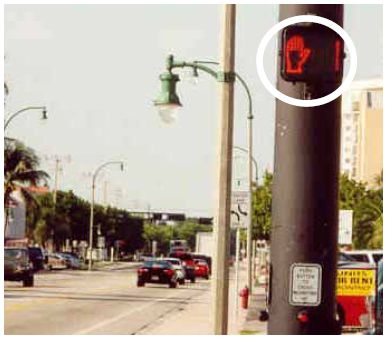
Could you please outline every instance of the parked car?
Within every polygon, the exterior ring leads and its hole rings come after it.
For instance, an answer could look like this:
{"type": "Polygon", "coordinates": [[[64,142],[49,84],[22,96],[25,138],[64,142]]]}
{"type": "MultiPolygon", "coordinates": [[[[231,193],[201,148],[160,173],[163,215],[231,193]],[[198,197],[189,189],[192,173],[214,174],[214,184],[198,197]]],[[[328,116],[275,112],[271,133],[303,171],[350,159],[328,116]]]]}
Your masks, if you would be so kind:
{"type": "Polygon", "coordinates": [[[32,287],[34,284],[34,272],[33,265],[29,258],[29,253],[27,248],[4,248],[4,280],[9,281],[22,281],[24,287],[32,287]]]}
{"type": "Polygon", "coordinates": [[[195,265],[195,273],[196,277],[202,277],[206,279],[209,279],[209,267],[206,261],[201,259],[194,259],[195,265]]]}
{"type": "Polygon", "coordinates": [[[355,250],[353,251],[345,251],[344,253],[349,256],[353,258],[356,262],[357,261],[365,263],[369,263],[375,265],[379,260],[383,258],[383,250],[355,250]]]}
{"type": "Polygon", "coordinates": [[[65,259],[67,268],[76,269],[80,269],[81,267],[81,263],[79,259],[75,256],[69,253],[63,252],[56,253],[65,259]]]}
{"type": "Polygon", "coordinates": [[[137,271],[137,277],[138,275],[137,284],[138,287],[143,287],[146,283],[165,284],[169,285],[170,288],[176,288],[177,284],[177,273],[173,266],[170,262],[163,260],[147,260],[137,271]]]}
{"type": "Polygon", "coordinates": [[[61,252],[61,253],[69,255],[76,259],[80,260],[81,259],[78,254],[75,253],[70,251],[65,251],[61,252]]]}
{"type": "Polygon", "coordinates": [[[195,264],[192,255],[188,253],[181,253],[173,252],[169,254],[169,257],[175,258],[179,258],[182,262],[185,273],[185,279],[186,279],[190,280],[194,284],[196,279],[195,268],[195,264]]]}
{"type": "Polygon", "coordinates": [[[67,263],[64,257],[54,253],[49,253],[48,255],[47,268],[48,270],[61,269],[66,269],[67,267],[67,263]]]}
{"type": "Polygon", "coordinates": [[[30,261],[32,262],[34,271],[38,271],[44,269],[44,265],[46,261],[45,259],[45,255],[43,249],[39,247],[28,247],[28,252],[30,261]]]}
{"type": "Polygon", "coordinates": [[[185,283],[185,272],[181,260],[177,258],[165,258],[162,260],[170,262],[175,270],[176,270],[177,275],[177,279],[178,283],[182,285],[183,284],[185,283]]]}

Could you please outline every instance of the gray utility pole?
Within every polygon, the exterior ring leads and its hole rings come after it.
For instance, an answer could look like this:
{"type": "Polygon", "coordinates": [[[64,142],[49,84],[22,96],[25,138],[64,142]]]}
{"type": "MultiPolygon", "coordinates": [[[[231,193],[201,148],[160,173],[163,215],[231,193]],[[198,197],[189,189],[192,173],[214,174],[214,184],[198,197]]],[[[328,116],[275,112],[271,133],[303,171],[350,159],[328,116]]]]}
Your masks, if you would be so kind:
{"type": "MultiPolygon", "coordinates": [[[[56,213],[57,198],[58,182],[60,167],[60,160],[57,156],[55,159],[55,168],[54,181],[53,200],[53,206],[54,216],[56,213]]],[[[51,231],[52,245],[52,250],[56,250],[55,241],[55,231],[53,227],[51,231]]]]}
{"type": "Polygon", "coordinates": [[[222,33],[220,70],[222,71],[221,88],[220,104],[221,108],[220,127],[219,158],[219,165],[217,211],[214,230],[215,238],[213,287],[214,334],[220,335],[227,334],[228,324],[228,302],[229,280],[229,261],[230,239],[231,194],[232,165],[233,129],[234,107],[234,90],[235,32],[236,6],[228,4],[223,6],[224,10],[222,18],[222,33]]]}
{"type": "MultiPolygon", "coordinates": [[[[306,108],[289,105],[278,100],[276,104],[275,159],[273,191],[273,203],[270,282],[268,334],[339,334],[335,313],[335,299],[338,213],[340,139],[341,113],[341,97],[327,104],[310,108],[306,108]],[[303,292],[301,286],[305,285],[303,277],[310,278],[310,294],[303,293],[304,299],[297,296],[303,292]],[[300,305],[302,299],[305,304],[300,305]]],[[[280,20],[299,15],[309,14],[321,16],[333,21],[339,25],[343,26],[343,5],[301,4],[303,5],[280,5],[280,20]]],[[[304,83],[298,82],[294,83],[284,81],[281,77],[279,64],[277,84],[278,90],[289,96],[300,99],[307,97],[312,99],[325,96],[335,90],[340,84],[341,80],[334,83],[321,82],[313,86],[308,86],[304,83]]]]}

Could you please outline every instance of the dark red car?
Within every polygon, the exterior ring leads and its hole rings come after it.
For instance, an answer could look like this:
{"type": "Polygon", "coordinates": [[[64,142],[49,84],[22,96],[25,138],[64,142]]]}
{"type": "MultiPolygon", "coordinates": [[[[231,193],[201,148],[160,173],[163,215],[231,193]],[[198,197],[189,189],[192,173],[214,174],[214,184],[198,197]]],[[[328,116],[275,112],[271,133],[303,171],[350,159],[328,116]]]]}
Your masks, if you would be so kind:
{"type": "Polygon", "coordinates": [[[201,277],[207,279],[209,279],[209,267],[206,261],[201,259],[196,259],[194,260],[195,266],[195,274],[197,277],[201,277]]]}
{"type": "Polygon", "coordinates": [[[137,271],[138,278],[137,283],[137,287],[143,287],[146,283],[163,284],[167,284],[171,288],[176,288],[177,284],[177,274],[171,263],[167,261],[159,260],[150,260],[145,262],[137,271]]]}

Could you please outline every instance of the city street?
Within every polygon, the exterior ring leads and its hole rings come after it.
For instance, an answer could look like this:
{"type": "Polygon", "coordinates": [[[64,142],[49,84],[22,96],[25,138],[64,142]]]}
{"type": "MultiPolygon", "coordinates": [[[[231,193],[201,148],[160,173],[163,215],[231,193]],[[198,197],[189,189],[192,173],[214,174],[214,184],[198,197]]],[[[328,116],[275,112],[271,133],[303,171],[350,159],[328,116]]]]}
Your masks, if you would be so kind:
{"type": "Polygon", "coordinates": [[[176,289],[171,289],[162,285],[149,285],[144,288],[137,288],[135,269],[128,270],[126,265],[121,263],[117,269],[101,271],[60,271],[35,275],[35,288],[23,288],[20,283],[5,282],[5,334],[138,334],[157,326],[162,319],[182,310],[195,299],[208,292],[210,283],[201,280],[194,284],[187,284],[176,289]]]}
{"type": "MultiPolygon", "coordinates": [[[[106,268],[102,271],[71,271],[67,270],[41,273],[35,275],[35,288],[23,288],[19,282],[5,282],[5,334],[189,334],[210,334],[211,327],[210,281],[200,279],[194,284],[187,283],[175,289],[171,289],[163,285],[148,285],[143,288],[136,288],[136,270],[132,263],[117,263],[110,267],[106,268]]],[[[229,326],[231,332],[236,334],[239,328],[238,324],[244,313],[240,310],[237,320],[231,315],[229,326]]],[[[234,309],[234,296],[230,295],[231,308],[234,309]]],[[[233,288],[233,278],[230,284],[233,288]]]]}

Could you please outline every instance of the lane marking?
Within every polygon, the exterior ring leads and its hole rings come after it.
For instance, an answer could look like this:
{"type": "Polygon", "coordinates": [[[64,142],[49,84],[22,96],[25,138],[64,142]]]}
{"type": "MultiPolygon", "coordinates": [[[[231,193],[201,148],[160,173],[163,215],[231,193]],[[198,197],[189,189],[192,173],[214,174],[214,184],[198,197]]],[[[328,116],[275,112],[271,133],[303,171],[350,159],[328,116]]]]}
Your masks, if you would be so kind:
{"type": "MultiPolygon", "coordinates": [[[[45,291],[39,293],[39,290],[34,290],[35,292],[30,295],[30,298],[21,300],[15,300],[11,299],[7,300],[8,302],[13,301],[17,301],[17,303],[9,304],[4,304],[6,314],[7,313],[18,311],[27,310],[38,305],[54,303],[59,303],[62,301],[80,301],[92,299],[92,297],[97,296],[109,291],[119,291],[134,287],[134,285],[127,284],[123,284],[113,288],[100,288],[96,289],[86,294],[65,292],[67,293],[59,293],[61,292],[52,293],[48,296],[43,292],[45,291]],[[34,298],[39,297],[41,298],[34,298]]],[[[120,297],[113,294],[109,294],[105,297],[120,297]]],[[[120,300],[118,298],[113,300],[120,300]]]]}
{"type": "Polygon", "coordinates": [[[77,333],[73,333],[73,335],[81,335],[88,334],[103,327],[113,323],[130,315],[133,313],[140,311],[157,303],[163,301],[167,300],[172,297],[168,297],[166,298],[162,298],[152,302],[128,311],[123,313],[115,317],[105,320],[87,328],[76,332],[77,333]]]}
{"type": "MultiPolygon", "coordinates": [[[[172,299],[175,295],[174,293],[171,297],[160,298],[156,300],[144,305],[120,314],[120,315],[111,318],[98,323],[85,329],[83,329],[72,334],[73,335],[81,335],[88,334],[103,327],[113,323],[130,315],[136,312],[140,311],[149,307],[159,302],[166,301],[172,299]]],[[[193,297],[194,296],[188,296],[188,297],[181,299],[181,303],[193,297]]]]}

